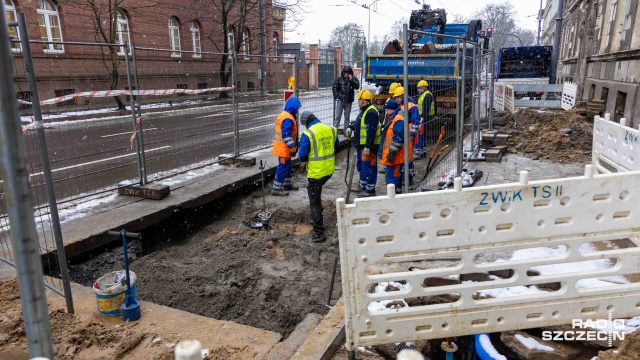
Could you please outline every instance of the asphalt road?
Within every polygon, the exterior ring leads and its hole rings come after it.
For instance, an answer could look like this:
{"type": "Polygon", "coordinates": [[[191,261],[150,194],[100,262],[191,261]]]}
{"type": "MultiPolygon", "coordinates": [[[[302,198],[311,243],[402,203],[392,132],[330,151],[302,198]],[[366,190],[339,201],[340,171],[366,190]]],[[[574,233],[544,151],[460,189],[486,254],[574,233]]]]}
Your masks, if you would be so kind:
{"type": "MultiPolygon", "coordinates": [[[[131,150],[130,141],[133,130],[133,122],[131,118],[106,120],[98,118],[68,122],[52,122],[47,124],[45,131],[56,196],[59,200],[97,192],[101,189],[115,188],[121,181],[138,179],[137,157],[134,146],[131,150]]],[[[187,171],[198,164],[216,159],[221,154],[234,153],[234,128],[231,105],[211,107],[207,109],[199,108],[181,112],[169,111],[166,115],[156,114],[148,119],[143,115],[143,132],[148,178],[187,171]]],[[[240,104],[238,111],[241,153],[268,146],[272,143],[275,119],[282,109],[282,102],[277,101],[272,103],[240,104]]],[[[30,179],[36,192],[36,202],[40,204],[45,202],[42,171],[37,151],[34,131],[30,130],[24,135],[27,141],[30,161],[30,179]]],[[[324,122],[331,123],[333,108],[330,92],[325,91],[302,97],[302,111],[310,110],[324,122]]],[[[354,101],[351,120],[357,115],[357,105],[354,101]]]]}

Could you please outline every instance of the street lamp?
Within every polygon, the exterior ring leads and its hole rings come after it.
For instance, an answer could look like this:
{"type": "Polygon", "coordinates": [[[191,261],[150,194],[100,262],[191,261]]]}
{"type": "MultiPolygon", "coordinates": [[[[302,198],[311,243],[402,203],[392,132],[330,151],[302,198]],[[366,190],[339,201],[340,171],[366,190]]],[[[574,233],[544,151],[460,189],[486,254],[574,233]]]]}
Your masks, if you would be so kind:
{"type": "MultiPolygon", "coordinates": [[[[365,70],[366,53],[367,49],[365,49],[366,44],[368,43],[368,38],[366,43],[363,41],[362,47],[363,45],[362,54],[362,63],[360,75],[360,86],[362,87],[363,78],[363,74],[365,70]]],[[[362,25],[359,25],[361,29],[362,33],[363,38],[364,36],[364,29],[362,25]]]]}
{"type": "Polygon", "coordinates": [[[362,7],[367,9],[368,11],[368,33],[366,45],[367,46],[367,50],[368,52],[370,37],[370,20],[371,14],[370,16],[371,10],[371,6],[375,5],[379,0],[375,0],[370,4],[368,5],[362,4],[362,7]]]}

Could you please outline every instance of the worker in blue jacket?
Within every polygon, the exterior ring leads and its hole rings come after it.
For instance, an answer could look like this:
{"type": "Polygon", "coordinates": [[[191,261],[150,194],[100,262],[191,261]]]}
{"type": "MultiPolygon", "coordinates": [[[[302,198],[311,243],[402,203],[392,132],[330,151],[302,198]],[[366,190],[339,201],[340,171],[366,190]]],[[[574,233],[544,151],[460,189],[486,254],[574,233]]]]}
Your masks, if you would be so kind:
{"type": "Polygon", "coordinates": [[[369,197],[377,195],[375,190],[377,179],[377,158],[376,156],[380,142],[380,129],[379,114],[372,102],[372,93],[368,90],[361,90],[358,94],[357,100],[360,112],[355,121],[350,124],[346,134],[349,139],[355,134],[355,139],[353,145],[357,153],[357,169],[360,175],[358,188],[351,191],[362,192],[361,197],[369,197]]]}
{"type": "Polygon", "coordinates": [[[297,114],[301,106],[300,102],[297,98],[292,96],[286,102],[283,110],[276,119],[272,151],[272,155],[277,156],[279,160],[272,188],[271,194],[277,196],[288,196],[290,190],[297,190],[300,188],[292,183],[293,177],[291,163],[291,159],[296,156],[298,137],[297,114]]]}

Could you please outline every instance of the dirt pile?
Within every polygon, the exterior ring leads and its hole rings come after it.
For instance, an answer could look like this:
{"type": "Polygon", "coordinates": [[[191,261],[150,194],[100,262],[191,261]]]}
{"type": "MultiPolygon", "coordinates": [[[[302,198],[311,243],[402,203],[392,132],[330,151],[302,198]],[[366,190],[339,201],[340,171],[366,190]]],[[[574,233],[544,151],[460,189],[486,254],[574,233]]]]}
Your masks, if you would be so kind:
{"type": "Polygon", "coordinates": [[[504,114],[504,126],[496,125],[496,129],[512,135],[516,146],[508,148],[511,153],[521,153],[535,160],[544,159],[559,163],[591,163],[593,124],[585,117],[579,114],[579,111],[550,110],[520,109],[514,114],[504,114]]]}
{"type": "MultiPolygon", "coordinates": [[[[82,319],[75,315],[68,314],[61,310],[52,310],[49,315],[53,344],[57,359],[123,359],[137,347],[154,346],[154,355],[156,359],[172,359],[172,349],[152,343],[153,334],[142,333],[125,327],[111,328],[91,319],[82,319]]],[[[23,320],[17,280],[13,279],[0,282],[0,346],[0,354],[27,354],[27,342],[23,320]]]]}
{"type": "Polygon", "coordinates": [[[598,360],[625,360],[640,359],[640,331],[637,331],[626,335],[625,339],[619,348],[605,351],[601,351],[598,355],[598,360]]]}

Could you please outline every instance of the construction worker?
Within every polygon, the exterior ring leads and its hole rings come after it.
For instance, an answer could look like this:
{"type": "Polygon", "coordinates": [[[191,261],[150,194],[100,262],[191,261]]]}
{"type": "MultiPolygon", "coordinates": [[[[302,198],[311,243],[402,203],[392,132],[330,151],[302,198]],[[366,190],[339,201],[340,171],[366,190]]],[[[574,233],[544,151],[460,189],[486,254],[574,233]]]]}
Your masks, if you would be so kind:
{"type": "Polygon", "coordinates": [[[289,196],[289,190],[297,190],[300,188],[292,184],[292,171],[291,158],[296,156],[298,135],[297,121],[296,117],[301,104],[297,98],[292,96],[286,102],[283,110],[276,119],[272,155],[277,156],[279,160],[272,188],[271,194],[277,196],[289,196]]]}
{"type": "MultiPolygon", "coordinates": [[[[393,95],[395,91],[401,84],[399,83],[393,83],[389,85],[388,93],[391,95],[385,102],[385,103],[392,99],[393,99],[393,95]]],[[[382,120],[381,126],[384,127],[386,124],[387,120],[386,113],[385,113],[382,120]]]]}
{"type": "Polygon", "coordinates": [[[360,111],[355,122],[350,124],[346,134],[349,139],[355,133],[354,149],[356,147],[357,157],[357,169],[360,175],[359,182],[359,188],[355,191],[362,191],[362,197],[376,196],[375,188],[377,180],[377,154],[380,141],[380,129],[379,114],[372,102],[372,93],[368,90],[361,90],[357,96],[358,104],[360,111]]]}
{"type": "Polygon", "coordinates": [[[360,84],[358,78],[353,76],[353,68],[349,65],[344,65],[341,75],[337,77],[334,81],[332,89],[333,97],[336,105],[333,124],[335,128],[340,128],[341,117],[344,115],[344,124],[343,133],[346,133],[346,129],[350,122],[350,116],[353,100],[354,102],[354,90],[358,90],[360,88],[360,84]]]}
{"type": "MultiPolygon", "coordinates": [[[[416,146],[418,138],[418,133],[420,122],[420,116],[417,105],[412,97],[408,97],[409,103],[407,107],[408,109],[408,120],[411,125],[410,130],[410,134],[411,136],[409,141],[413,144],[414,148],[416,146]]],[[[394,98],[400,105],[401,110],[405,112],[404,99],[404,95],[405,91],[404,87],[399,86],[394,92],[394,98]]],[[[415,174],[415,169],[413,161],[410,161],[409,166],[409,177],[410,185],[414,184],[413,183],[413,179],[415,174]]]]}
{"type": "Polygon", "coordinates": [[[418,144],[420,145],[416,147],[416,156],[422,156],[426,155],[426,130],[433,120],[435,115],[435,103],[433,95],[428,88],[429,84],[426,80],[420,80],[417,85],[417,90],[419,95],[418,102],[418,108],[421,118],[421,123],[419,131],[419,139],[418,144]]]}
{"type": "MultiPolygon", "coordinates": [[[[385,104],[385,111],[388,116],[388,122],[381,133],[383,140],[383,144],[378,154],[381,164],[385,165],[385,179],[387,185],[394,184],[397,193],[402,193],[402,181],[404,170],[404,130],[405,122],[404,113],[399,104],[394,98],[385,104]]],[[[413,148],[413,144],[409,141],[408,159],[412,162],[413,148]]]]}
{"type": "Polygon", "coordinates": [[[305,111],[300,115],[301,122],[305,124],[307,130],[303,132],[300,138],[300,146],[299,157],[300,161],[306,164],[308,183],[307,187],[310,204],[310,209],[313,228],[313,232],[312,237],[307,240],[313,243],[317,243],[326,241],[325,227],[323,221],[323,213],[321,200],[322,188],[335,172],[335,154],[339,144],[336,128],[324,124],[309,111],[305,111]]]}

